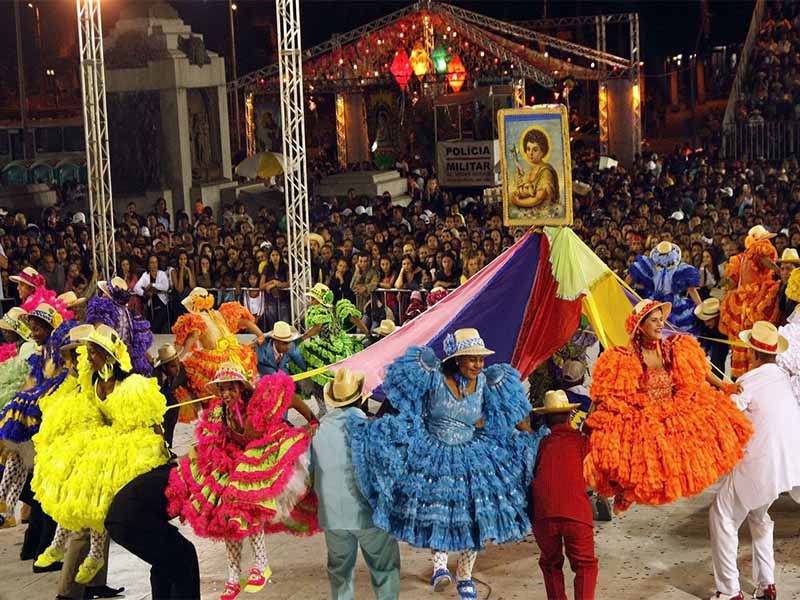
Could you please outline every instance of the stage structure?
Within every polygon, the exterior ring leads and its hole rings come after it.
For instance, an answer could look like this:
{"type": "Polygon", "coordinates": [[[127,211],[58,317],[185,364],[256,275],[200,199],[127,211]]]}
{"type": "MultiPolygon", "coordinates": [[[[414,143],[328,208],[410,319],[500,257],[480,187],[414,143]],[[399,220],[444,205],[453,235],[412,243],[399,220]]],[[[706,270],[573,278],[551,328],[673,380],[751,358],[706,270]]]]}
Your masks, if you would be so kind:
{"type": "Polygon", "coordinates": [[[284,160],[285,200],[287,228],[287,242],[289,253],[289,277],[292,321],[299,326],[307,303],[306,294],[311,288],[311,265],[308,241],[309,221],[305,129],[304,116],[303,75],[301,53],[300,0],[276,0],[278,34],[281,113],[283,130],[282,143],[284,160]]]}
{"type": "Polygon", "coordinates": [[[109,148],[101,11],[100,0],[76,0],[80,54],[80,62],[89,199],[91,239],[94,245],[95,266],[98,276],[108,280],[114,275],[116,262],[115,255],[114,220],[109,148]]]}

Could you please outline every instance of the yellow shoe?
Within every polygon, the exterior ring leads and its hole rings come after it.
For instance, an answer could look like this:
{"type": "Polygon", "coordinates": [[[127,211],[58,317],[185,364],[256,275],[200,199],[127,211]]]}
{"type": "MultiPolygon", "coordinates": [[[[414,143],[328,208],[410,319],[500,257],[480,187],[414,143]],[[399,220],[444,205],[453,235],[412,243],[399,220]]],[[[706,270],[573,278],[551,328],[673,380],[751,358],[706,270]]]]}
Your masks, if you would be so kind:
{"type": "Polygon", "coordinates": [[[244,591],[248,593],[254,593],[263,589],[271,577],[272,571],[271,567],[268,566],[263,572],[256,568],[255,567],[251,569],[244,588],[244,591]]]}
{"type": "Polygon", "coordinates": [[[0,515],[0,529],[14,528],[17,524],[16,520],[14,516],[4,516],[0,515]]]}
{"type": "Polygon", "coordinates": [[[40,554],[34,563],[34,567],[44,568],[48,567],[57,562],[63,561],[64,557],[64,552],[54,547],[50,546],[41,554],[40,554]]]}
{"type": "Polygon", "coordinates": [[[88,585],[94,578],[106,562],[101,558],[98,562],[91,558],[87,557],[80,566],[77,574],[75,578],[75,582],[82,585],[88,585]]]}

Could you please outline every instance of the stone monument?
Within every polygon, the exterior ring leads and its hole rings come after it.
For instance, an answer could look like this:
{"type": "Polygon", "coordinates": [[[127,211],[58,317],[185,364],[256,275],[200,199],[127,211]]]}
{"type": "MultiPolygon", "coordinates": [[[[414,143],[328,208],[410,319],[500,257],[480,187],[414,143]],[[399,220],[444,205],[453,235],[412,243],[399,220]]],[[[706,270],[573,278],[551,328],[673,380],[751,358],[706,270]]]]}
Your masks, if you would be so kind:
{"type": "Polygon", "coordinates": [[[112,179],[115,191],[128,196],[165,197],[174,210],[183,209],[191,214],[194,201],[199,199],[216,210],[219,204],[221,190],[237,187],[232,180],[225,65],[222,57],[206,48],[202,36],[194,33],[167,2],[146,0],[128,4],[104,44],[112,179]]]}

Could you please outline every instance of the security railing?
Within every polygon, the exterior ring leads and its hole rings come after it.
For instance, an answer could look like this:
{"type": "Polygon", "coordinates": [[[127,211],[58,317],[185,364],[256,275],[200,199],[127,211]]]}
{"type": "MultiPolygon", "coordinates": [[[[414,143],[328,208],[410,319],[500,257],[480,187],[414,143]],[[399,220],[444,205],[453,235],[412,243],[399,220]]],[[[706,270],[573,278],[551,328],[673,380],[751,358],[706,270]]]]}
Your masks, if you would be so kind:
{"type": "Polygon", "coordinates": [[[746,160],[763,158],[770,161],[780,161],[798,153],[800,149],[800,121],[766,121],[761,119],[729,124],[723,130],[722,147],[723,155],[729,159],[746,160]]]}

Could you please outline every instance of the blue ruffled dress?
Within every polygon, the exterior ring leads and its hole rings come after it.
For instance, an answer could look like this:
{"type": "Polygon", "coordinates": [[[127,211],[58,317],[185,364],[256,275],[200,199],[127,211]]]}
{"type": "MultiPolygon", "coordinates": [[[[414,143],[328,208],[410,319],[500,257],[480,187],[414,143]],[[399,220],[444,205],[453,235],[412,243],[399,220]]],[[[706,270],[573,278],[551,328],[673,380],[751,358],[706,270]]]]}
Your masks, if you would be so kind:
{"type": "Polygon", "coordinates": [[[649,256],[640,255],[630,267],[629,271],[643,298],[649,298],[662,302],[672,302],[672,310],[667,320],[685,333],[696,333],[699,325],[694,313],[695,303],[687,294],[689,288],[700,286],[700,273],[698,269],[681,261],[676,249],[668,254],[653,253],[649,256]]]}
{"type": "Polygon", "coordinates": [[[532,478],[537,446],[546,430],[534,435],[518,431],[514,427],[528,415],[530,407],[516,370],[504,364],[490,366],[479,376],[475,392],[458,400],[447,385],[434,352],[429,347],[412,347],[388,368],[382,387],[387,397],[400,414],[373,420],[351,418],[348,423],[352,460],[359,488],[372,507],[374,524],[413,546],[443,551],[480,550],[486,541],[502,543],[521,539],[531,529],[526,507],[526,491],[532,478]],[[482,429],[474,426],[482,418],[486,421],[482,429]]]}

